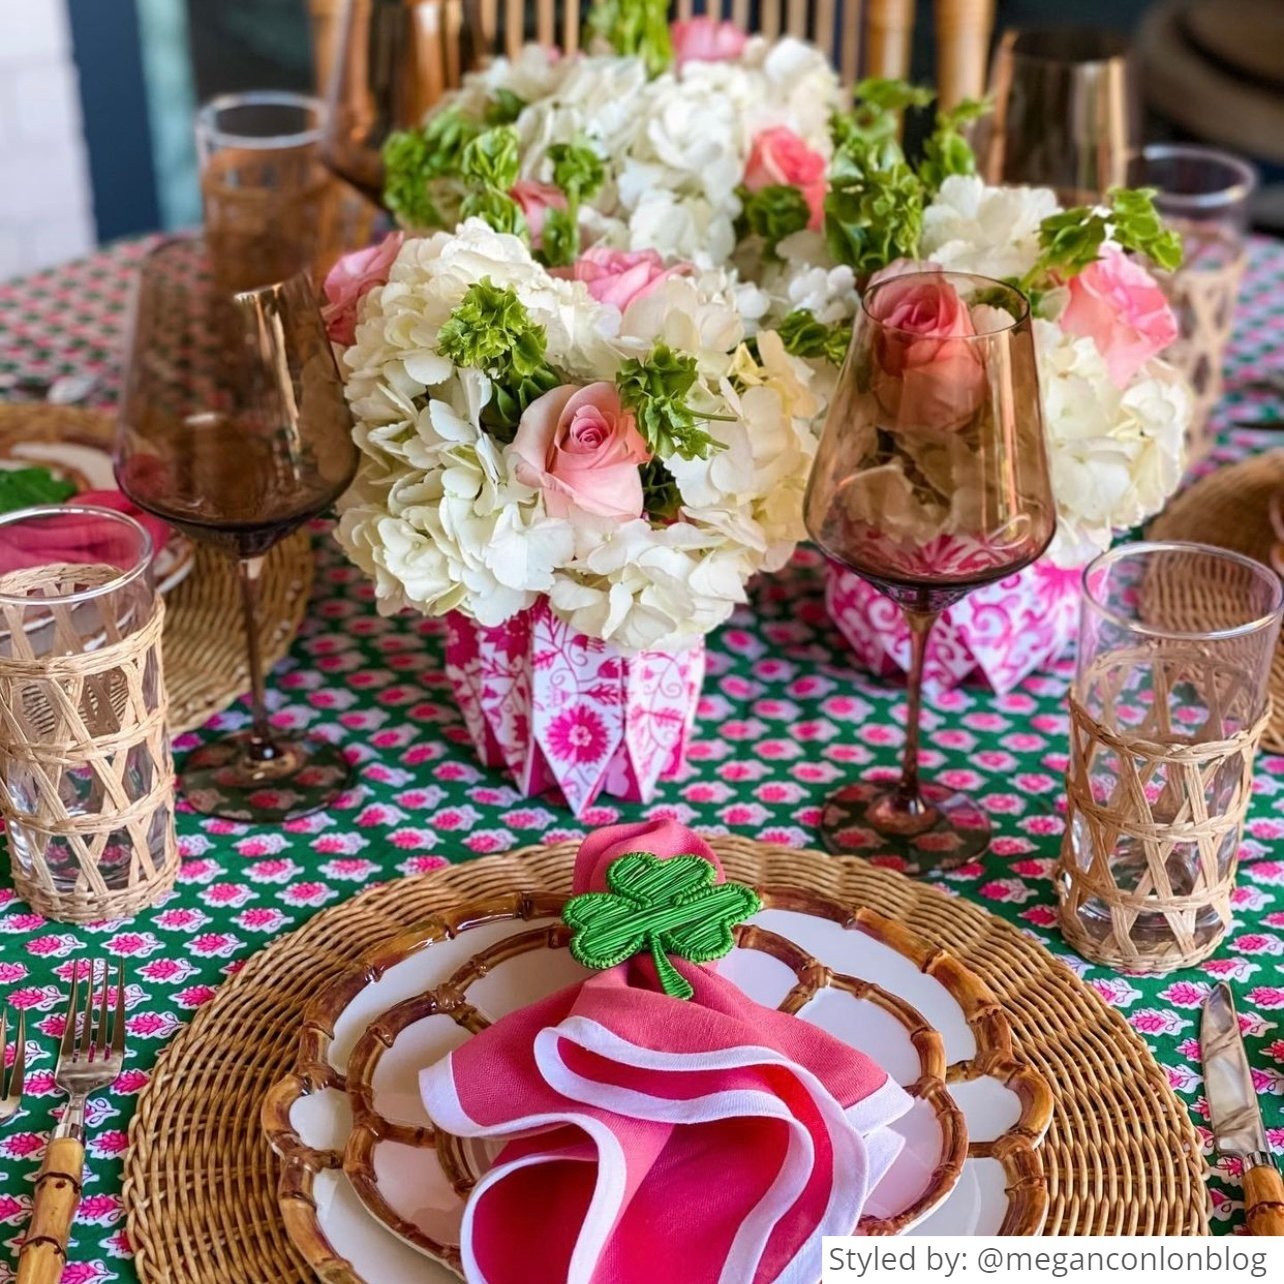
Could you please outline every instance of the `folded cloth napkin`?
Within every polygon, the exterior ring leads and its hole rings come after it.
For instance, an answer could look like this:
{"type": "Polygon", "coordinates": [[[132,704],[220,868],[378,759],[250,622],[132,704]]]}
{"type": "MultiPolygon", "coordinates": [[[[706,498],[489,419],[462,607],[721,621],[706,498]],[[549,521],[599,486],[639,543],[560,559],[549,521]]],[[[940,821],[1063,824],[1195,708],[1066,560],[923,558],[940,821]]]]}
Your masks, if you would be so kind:
{"type": "MultiPolygon", "coordinates": [[[[508,1139],[468,1199],[460,1234],[465,1277],[476,1284],[640,1284],[663,1280],[684,1284],[816,1284],[823,1234],[852,1234],[870,1192],[896,1157],[902,1140],[886,1126],[908,1110],[912,1099],[873,1061],[804,1020],[757,1004],[709,967],[670,959],[695,992],[687,1002],[664,994],[652,960],[639,956],[503,1018],[420,1075],[427,1112],[440,1127],[458,1136],[508,1139]]],[[[602,890],[606,867],[618,856],[645,850],[663,859],[694,853],[722,870],[709,846],[676,822],[659,821],[598,831],[579,849],[575,892],[602,890]]]]}
{"type": "MultiPolygon", "coordinates": [[[[91,560],[85,555],[97,539],[96,528],[100,523],[87,516],[37,529],[26,523],[20,530],[13,526],[0,526],[0,574],[62,562],[78,564],[91,560]]],[[[169,538],[171,528],[166,523],[143,512],[118,490],[95,490],[78,493],[68,503],[108,509],[124,513],[138,521],[151,536],[154,554],[159,553],[169,538]]]]}

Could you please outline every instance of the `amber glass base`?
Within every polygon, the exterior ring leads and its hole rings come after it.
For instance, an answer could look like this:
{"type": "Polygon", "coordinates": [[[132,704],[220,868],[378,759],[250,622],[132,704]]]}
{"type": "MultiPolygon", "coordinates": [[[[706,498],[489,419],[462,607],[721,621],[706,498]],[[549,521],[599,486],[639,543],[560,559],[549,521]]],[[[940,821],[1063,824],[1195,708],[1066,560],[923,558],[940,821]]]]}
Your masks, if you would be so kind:
{"type": "Polygon", "coordinates": [[[824,848],[835,855],[895,856],[903,872],[913,875],[954,868],[982,854],[989,846],[991,830],[987,814],[968,797],[937,784],[922,785],[919,803],[907,801],[896,784],[870,781],[844,787],[827,799],[821,822],[821,835],[824,848]]]}
{"type": "Polygon", "coordinates": [[[349,784],[352,771],[341,749],[317,737],[274,741],[270,755],[265,755],[261,743],[251,733],[240,733],[190,752],[179,773],[180,791],[194,810],[201,814],[254,823],[281,823],[322,809],[333,803],[349,784]]]}

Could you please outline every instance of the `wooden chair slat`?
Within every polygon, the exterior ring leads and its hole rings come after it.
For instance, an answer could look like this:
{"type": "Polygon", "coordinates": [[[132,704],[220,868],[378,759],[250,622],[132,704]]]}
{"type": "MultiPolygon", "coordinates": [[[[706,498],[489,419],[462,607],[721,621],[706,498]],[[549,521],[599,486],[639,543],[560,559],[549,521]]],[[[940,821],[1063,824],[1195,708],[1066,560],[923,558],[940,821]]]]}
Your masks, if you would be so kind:
{"type": "Polygon", "coordinates": [[[580,47],[580,6],[577,0],[565,0],[564,8],[562,48],[565,53],[575,53],[580,47]]]}
{"type": "Polygon", "coordinates": [[[868,0],[865,25],[866,61],[866,74],[885,77],[903,77],[909,75],[910,43],[914,22],[914,0],[868,0]]]}
{"type": "Polygon", "coordinates": [[[835,51],[835,24],[837,0],[816,0],[816,10],[814,40],[833,64],[835,51]]]}
{"type": "Polygon", "coordinates": [[[537,0],[536,9],[536,40],[542,45],[551,46],[556,43],[555,31],[556,29],[555,0],[537,0]]]}
{"type": "Polygon", "coordinates": [[[480,46],[489,56],[494,50],[498,32],[498,0],[480,0],[477,11],[480,30],[480,46]]]}
{"type": "Polygon", "coordinates": [[[994,0],[935,0],[935,29],[937,53],[937,84],[941,106],[949,108],[965,98],[980,98],[985,94],[989,44],[994,18],[994,0]]]}
{"type": "Polygon", "coordinates": [[[524,42],[524,0],[506,0],[504,50],[507,57],[515,59],[524,42]]]}

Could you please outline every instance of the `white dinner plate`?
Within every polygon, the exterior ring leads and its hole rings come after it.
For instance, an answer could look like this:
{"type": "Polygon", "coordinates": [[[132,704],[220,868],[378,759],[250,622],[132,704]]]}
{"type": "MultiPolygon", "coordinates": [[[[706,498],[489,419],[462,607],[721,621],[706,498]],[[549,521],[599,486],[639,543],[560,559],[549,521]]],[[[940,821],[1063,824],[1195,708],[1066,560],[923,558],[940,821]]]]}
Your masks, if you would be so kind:
{"type": "MultiPolygon", "coordinates": [[[[305,1015],[295,1070],[271,1093],[264,1110],[265,1129],[285,1163],[279,1193],[289,1233],[319,1275],[338,1284],[431,1284],[456,1278],[459,1226],[467,1190],[493,1156],[483,1145],[436,1135],[418,1093],[418,1072],[498,1018],[589,975],[568,952],[558,896],[513,896],[497,902],[464,906],[390,942],[317,997],[305,1015]]],[[[855,911],[796,890],[760,888],[765,908],[738,931],[738,946],[718,968],[759,1002],[794,1012],[870,1055],[917,1098],[914,1107],[897,1126],[908,1142],[859,1229],[868,1234],[1035,1234],[1042,1228],[1048,1192],[1037,1150],[1051,1113],[1051,1093],[1042,1078],[1013,1053],[1009,1026],[982,983],[954,958],[873,911],[855,911]]]]}
{"type": "MultiPolygon", "coordinates": [[[[0,443],[0,468],[45,467],[55,476],[76,484],[79,490],[117,490],[110,452],[100,446],[81,442],[31,440],[0,443]]],[[[154,559],[153,569],[157,590],[165,594],[178,585],[190,572],[195,562],[195,549],[191,541],[179,531],[172,530],[169,538],[154,559]]]]}

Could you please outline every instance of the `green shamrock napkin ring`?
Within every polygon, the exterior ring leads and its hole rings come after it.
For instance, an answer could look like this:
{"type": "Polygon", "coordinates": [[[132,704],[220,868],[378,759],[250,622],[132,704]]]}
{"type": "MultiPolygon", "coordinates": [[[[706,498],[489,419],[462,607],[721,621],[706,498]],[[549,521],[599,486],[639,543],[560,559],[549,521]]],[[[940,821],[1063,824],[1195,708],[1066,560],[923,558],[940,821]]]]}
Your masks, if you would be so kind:
{"type": "Polygon", "coordinates": [[[624,853],[612,861],[604,874],[608,891],[579,894],[567,901],[561,917],[572,930],[570,952],[585,968],[606,970],[645,950],[651,953],[664,993],[679,999],[691,999],[693,988],[668,959],[673,954],[702,965],[727,955],[734,946],[733,927],[762,909],[760,898],[751,887],[733,882],[717,883],[718,871],[710,861],[695,855],[681,855],[663,860],[649,852],[624,853]]]}

